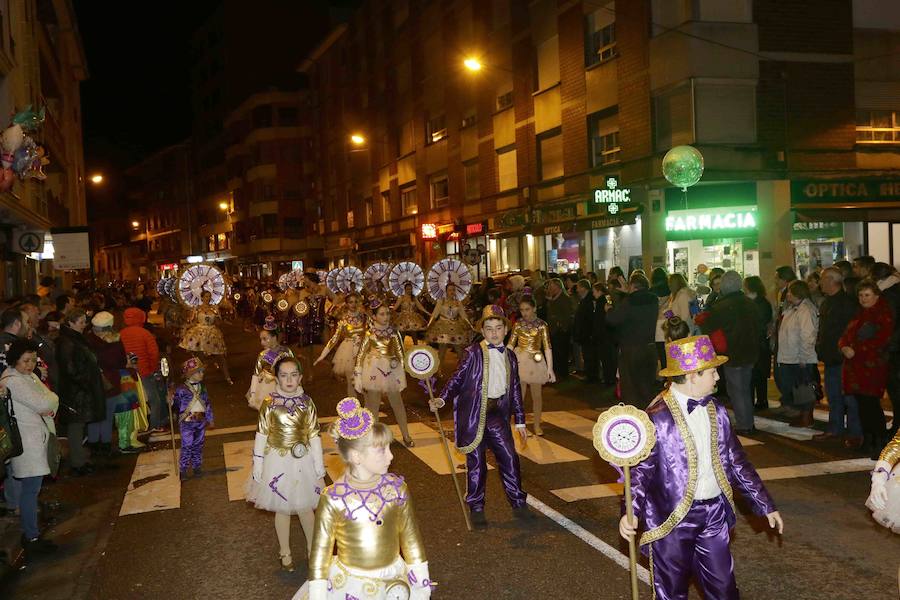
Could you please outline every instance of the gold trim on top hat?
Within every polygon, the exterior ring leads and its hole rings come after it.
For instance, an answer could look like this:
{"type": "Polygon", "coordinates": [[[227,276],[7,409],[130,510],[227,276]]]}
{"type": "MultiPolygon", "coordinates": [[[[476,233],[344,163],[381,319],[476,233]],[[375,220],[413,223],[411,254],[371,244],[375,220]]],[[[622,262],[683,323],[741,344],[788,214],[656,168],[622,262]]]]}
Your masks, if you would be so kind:
{"type": "Polygon", "coordinates": [[[675,377],[712,368],[718,367],[728,361],[728,356],[718,356],[709,337],[705,335],[699,335],[668,342],[665,347],[667,363],[665,368],[659,371],[659,376],[670,377],[675,377]]]}

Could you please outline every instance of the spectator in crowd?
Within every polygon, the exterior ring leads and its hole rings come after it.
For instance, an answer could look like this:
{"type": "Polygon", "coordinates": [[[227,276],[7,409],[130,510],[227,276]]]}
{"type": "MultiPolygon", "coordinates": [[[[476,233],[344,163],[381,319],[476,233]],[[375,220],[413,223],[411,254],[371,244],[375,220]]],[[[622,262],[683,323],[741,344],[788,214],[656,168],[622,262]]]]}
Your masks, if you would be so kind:
{"type": "Polygon", "coordinates": [[[61,328],[57,344],[57,359],[60,371],[60,396],[68,409],[60,412],[60,422],[66,425],[66,434],[69,444],[69,456],[73,474],[80,476],[92,473],[94,468],[83,444],[87,424],[103,420],[105,415],[105,400],[104,387],[97,358],[89,346],[83,334],[87,326],[87,316],[82,309],[73,309],[66,315],[66,322],[61,328]]]}
{"type": "Polygon", "coordinates": [[[882,292],[882,296],[891,307],[894,320],[894,330],[887,348],[889,362],[887,386],[887,390],[892,406],[894,417],[889,437],[893,437],[897,432],[900,425],[900,386],[900,276],[895,269],[886,263],[877,262],[872,271],[872,277],[882,292]]]}
{"type": "Polygon", "coordinates": [[[618,266],[613,266],[609,271],[607,278],[607,283],[614,281],[618,282],[618,288],[624,291],[627,286],[627,281],[624,275],[622,268],[618,266]]]}
{"type": "Polygon", "coordinates": [[[825,297],[823,293],[820,289],[820,274],[816,271],[812,271],[806,276],[805,280],[810,290],[810,298],[817,309],[820,307],[825,297]]]}
{"type": "Polygon", "coordinates": [[[652,293],[661,299],[667,298],[671,293],[668,282],[669,275],[664,267],[656,267],[651,271],[650,282],[651,283],[650,292],[652,293]]]}
{"type": "Polygon", "coordinates": [[[861,279],[865,279],[871,277],[871,274],[876,262],[874,257],[866,255],[854,258],[852,263],[853,275],[861,279]]]}
{"type": "Polygon", "coordinates": [[[642,274],[633,274],[629,280],[630,294],[613,306],[609,306],[606,318],[607,322],[616,328],[619,345],[619,355],[618,366],[621,389],[621,397],[624,402],[644,408],[655,393],[657,356],[654,343],[659,302],[658,298],[649,291],[649,281],[642,274]]]}
{"type": "Polygon", "coordinates": [[[592,333],[592,342],[595,365],[587,371],[588,381],[599,380],[605,385],[615,385],[617,357],[616,358],[617,349],[612,332],[606,321],[606,308],[608,301],[604,284],[598,281],[591,286],[591,296],[593,300],[592,333]],[[602,371],[598,368],[602,362],[602,371]]]}
{"type": "Polygon", "coordinates": [[[774,314],[769,335],[771,342],[773,354],[776,358],[774,371],[773,375],[778,389],[781,390],[783,384],[780,383],[782,373],[778,366],[777,358],[778,354],[778,349],[779,331],[782,319],[783,313],[787,305],[786,297],[788,286],[791,282],[797,280],[796,274],[792,268],[788,266],[780,266],[776,268],[774,280],[775,284],[775,293],[774,314]]]}
{"type": "Polygon", "coordinates": [[[862,280],[861,278],[854,275],[844,278],[844,291],[852,297],[857,297],[857,286],[862,280]]]}
{"type": "Polygon", "coordinates": [[[768,409],[768,380],[771,370],[772,357],[769,336],[769,327],[773,318],[773,308],[766,296],[765,286],[759,276],[751,276],[744,279],[745,295],[753,302],[757,310],[759,330],[758,339],[759,341],[757,359],[754,365],[752,377],[752,386],[754,397],[754,407],[758,410],[768,409]]]}
{"type": "Polygon", "coordinates": [[[152,309],[153,301],[152,297],[146,293],[146,289],[144,283],[139,283],[135,288],[134,296],[132,300],[132,305],[142,310],[148,316],[151,309],[152,309]]]}
{"type": "Polygon", "coordinates": [[[594,320],[595,304],[594,296],[591,292],[591,285],[588,279],[580,279],[575,287],[578,298],[578,303],[575,311],[573,337],[575,343],[580,351],[583,358],[583,373],[586,380],[590,382],[598,382],[599,363],[593,325],[594,320]]]}
{"type": "Polygon", "coordinates": [[[838,343],[845,359],[842,372],[844,393],[856,397],[864,437],[861,450],[871,455],[872,460],[877,460],[882,448],[889,439],[881,399],[886,389],[889,362],[886,350],[893,334],[894,322],[890,306],[875,282],[867,278],[856,287],[861,309],[850,323],[838,343]]]}
{"type": "Polygon", "coordinates": [[[796,280],[789,284],[785,298],[786,303],[778,333],[777,367],[782,375],[780,381],[776,381],[782,396],[782,404],[789,414],[796,415],[790,425],[798,427],[809,427],[813,421],[812,415],[814,398],[795,397],[795,390],[800,386],[813,386],[818,377],[815,345],[818,329],[818,314],[810,298],[808,285],[804,281],[796,280]]]}
{"type": "Polygon", "coordinates": [[[40,379],[52,390],[57,389],[58,381],[58,371],[55,358],[55,348],[53,343],[40,332],[40,308],[35,302],[26,301],[19,305],[25,319],[26,329],[22,336],[34,341],[38,349],[38,366],[40,379]]]}
{"type": "Polygon", "coordinates": [[[53,301],[56,288],[54,277],[46,276],[41,278],[37,293],[40,298],[49,298],[53,301]]]}
{"type": "Polygon", "coordinates": [[[67,295],[63,294],[56,298],[56,310],[60,312],[65,316],[71,310],[75,308],[75,302],[73,298],[67,295]]]}
{"type": "Polygon", "coordinates": [[[546,299],[546,294],[544,282],[544,279],[541,272],[536,270],[532,274],[530,280],[532,295],[534,301],[540,318],[543,318],[544,312],[544,306],[546,299]]]}
{"type": "Polygon", "coordinates": [[[842,372],[844,357],[839,347],[838,342],[849,324],[859,311],[858,301],[844,291],[841,271],[834,267],[828,267],[821,273],[820,285],[825,297],[819,311],[819,324],[816,343],[816,354],[824,366],[824,385],[829,407],[829,421],[825,432],[815,435],[815,440],[842,439],[847,448],[858,448],[862,442],[862,432],[856,398],[852,396],[844,396],[842,384],[842,372]]]}
{"type": "Polygon", "coordinates": [[[574,310],[572,300],[563,288],[563,283],[555,278],[550,280],[547,287],[546,308],[546,321],[549,325],[555,372],[558,381],[567,377],[569,370],[569,351],[571,344],[571,332],[574,310]]]}
{"type": "Polygon", "coordinates": [[[720,295],[721,280],[723,272],[721,268],[714,268],[710,270],[709,286],[711,291],[704,300],[704,308],[708,310],[718,299],[720,295]]]}
{"type": "Polygon", "coordinates": [[[6,308],[0,315],[0,350],[0,374],[9,366],[6,359],[6,352],[11,344],[23,336],[25,329],[25,317],[19,308],[6,308]]]}
{"type": "Polygon", "coordinates": [[[723,366],[728,396],[734,411],[734,428],[738,433],[746,435],[755,432],[753,412],[752,385],[752,372],[758,357],[760,323],[758,311],[753,301],[745,296],[742,290],[742,279],[739,273],[732,270],[722,274],[721,295],[709,312],[709,316],[703,324],[703,333],[709,334],[720,329],[724,335],[729,361],[723,366]]]}

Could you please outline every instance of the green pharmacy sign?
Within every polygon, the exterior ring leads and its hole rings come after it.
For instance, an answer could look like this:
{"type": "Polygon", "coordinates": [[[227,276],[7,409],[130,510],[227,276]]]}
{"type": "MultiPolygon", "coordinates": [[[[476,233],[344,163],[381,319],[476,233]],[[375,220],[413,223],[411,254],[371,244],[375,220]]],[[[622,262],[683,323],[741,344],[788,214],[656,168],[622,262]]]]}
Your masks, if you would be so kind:
{"type": "Polygon", "coordinates": [[[618,176],[606,176],[606,189],[598,189],[594,190],[594,203],[599,204],[608,204],[608,214],[614,215],[618,213],[618,203],[631,203],[630,188],[624,188],[620,187],[618,176]]]}
{"type": "Polygon", "coordinates": [[[758,217],[755,206],[737,206],[729,207],[669,211],[665,221],[665,229],[667,233],[667,239],[692,239],[710,237],[740,237],[755,236],[758,228],[758,217]]]}

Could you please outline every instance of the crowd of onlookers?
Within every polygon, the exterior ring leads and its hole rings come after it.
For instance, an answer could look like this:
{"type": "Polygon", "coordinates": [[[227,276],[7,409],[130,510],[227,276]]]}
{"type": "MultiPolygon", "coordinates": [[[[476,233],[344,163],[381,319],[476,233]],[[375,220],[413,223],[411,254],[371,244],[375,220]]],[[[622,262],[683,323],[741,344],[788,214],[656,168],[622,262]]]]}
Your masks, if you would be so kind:
{"type": "Polygon", "coordinates": [[[685,275],[655,267],[648,276],[639,268],[628,275],[614,266],[603,281],[593,273],[549,274],[538,270],[505,277],[501,284],[488,277],[474,294],[475,308],[497,303],[515,320],[521,295],[532,295],[540,316],[548,323],[557,379],[571,375],[592,382],[616,386],[623,401],[642,407],[655,397],[661,386],[657,371],[666,361],[664,349],[672,330],[682,335],[708,334],[718,352],[730,358],[720,369],[719,395],[733,408],[735,430],[741,434],[753,434],[756,410],[788,418],[793,427],[810,427],[816,404],[827,398],[829,419],[826,431],[815,436],[817,440],[835,439],[847,447],[875,456],[896,430],[898,419],[888,431],[881,400],[887,390],[895,415],[900,404],[900,327],[894,328],[900,306],[900,276],[895,269],[866,255],[811,272],[801,281],[790,266],[777,267],[768,290],[766,281],[757,276],[742,277],[737,271],[699,266],[690,283],[685,275]],[[780,396],[780,407],[770,406],[767,387],[772,375],[780,396]]]}
{"type": "Polygon", "coordinates": [[[69,295],[57,290],[52,279],[43,279],[37,294],[0,302],[0,425],[11,439],[21,439],[0,463],[5,513],[19,513],[26,557],[54,551],[56,546],[41,537],[38,522],[38,497],[43,483],[60,477],[60,439],[66,439],[65,475],[77,477],[89,476],[97,470],[100,459],[107,465],[111,456],[139,452],[145,445],[136,438],[139,431],[164,431],[169,424],[164,406],[165,388],[158,373],[159,348],[154,334],[145,326],[153,299],[145,293],[142,284],[75,291],[69,295]],[[149,415],[150,423],[140,427],[137,422],[149,415]],[[117,445],[113,445],[113,430],[117,430],[117,445]]]}

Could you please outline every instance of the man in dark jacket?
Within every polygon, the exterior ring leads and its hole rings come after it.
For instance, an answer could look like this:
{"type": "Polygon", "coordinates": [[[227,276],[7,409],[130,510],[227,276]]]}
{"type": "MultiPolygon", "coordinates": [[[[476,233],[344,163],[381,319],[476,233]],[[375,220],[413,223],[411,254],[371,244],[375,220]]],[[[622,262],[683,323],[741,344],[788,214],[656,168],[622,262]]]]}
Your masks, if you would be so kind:
{"type": "Polygon", "coordinates": [[[659,309],[659,298],[649,291],[649,282],[643,274],[633,273],[629,279],[630,294],[608,309],[606,321],[617,329],[619,342],[619,371],[621,390],[621,397],[624,402],[640,407],[645,407],[654,396],[656,388],[657,354],[655,346],[655,337],[657,316],[659,309]]]}
{"type": "Polygon", "coordinates": [[[546,300],[545,304],[546,320],[548,324],[554,363],[554,370],[558,381],[564,379],[569,374],[569,361],[574,308],[571,297],[563,290],[563,283],[558,279],[554,278],[548,283],[546,300]]]}
{"type": "Polygon", "coordinates": [[[595,340],[593,334],[593,316],[595,304],[594,298],[591,292],[591,285],[588,279],[581,279],[576,285],[577,294],[580,299],[575,314],[573,339],[580,346],[583,358],[585,379],[589,382],[598,382],[599,359],[595,340]]]}
{"type": "Polygon", "coordinates": [[[845,435],[844,444],[849,448],[858,448],[862,442],[862,430],[856,401],[854,397],[843,395],[841,374],[844,357],[839,349],[838,342],[849,323],[861,309],[858,302],[844,290],[842,273],[838,268],[830,267],[822,272],[820,278],[820,288],[825,298],[819,310],[819,324],[816,343],[816,355],[824,365],[824,384],[829,406],[829,423],[825,432],[814,436],[817,441],[838,438],[845,435]],[[844,421],[846,413],[846,429],[844,421]]]}
{"type": "Polygon", "coordinates": [[[21,310],[17,308],[9,308],[0,313],[0,375],[8,366],[6,359],[6,352],[11,344],[22,336],[25,329],[25,318],[21,310]]]}
{"type": "Polygon", "coordinates": [[[746,297],[742,290],[742,279],[739,273],[732,270],[724,273],[721,278],[720,295],[709,311],[709,315],[701,327],[703,333],[708,334],[718,330],[723,332],[727,348],[728,361],[723,368],[728,396],[733,408],[735,420],[734,427],[737,432],[745,435],[754,431],[752,380],[753,367],[758,357],[760,328],[758,311],[752,300],[746,297]]]}
{"type": "Polygon", "coordinates": [[[900,426],[900,321],[900,275],[889,265],[878,261],[873,268],[871,274],[882,291],[882,297],[887,300],[893,311],[895,326],[887,349],[889,354],[889,366],[887,390],[892,405],[894,417],[889,439],[893,438],[900,426]]]}

